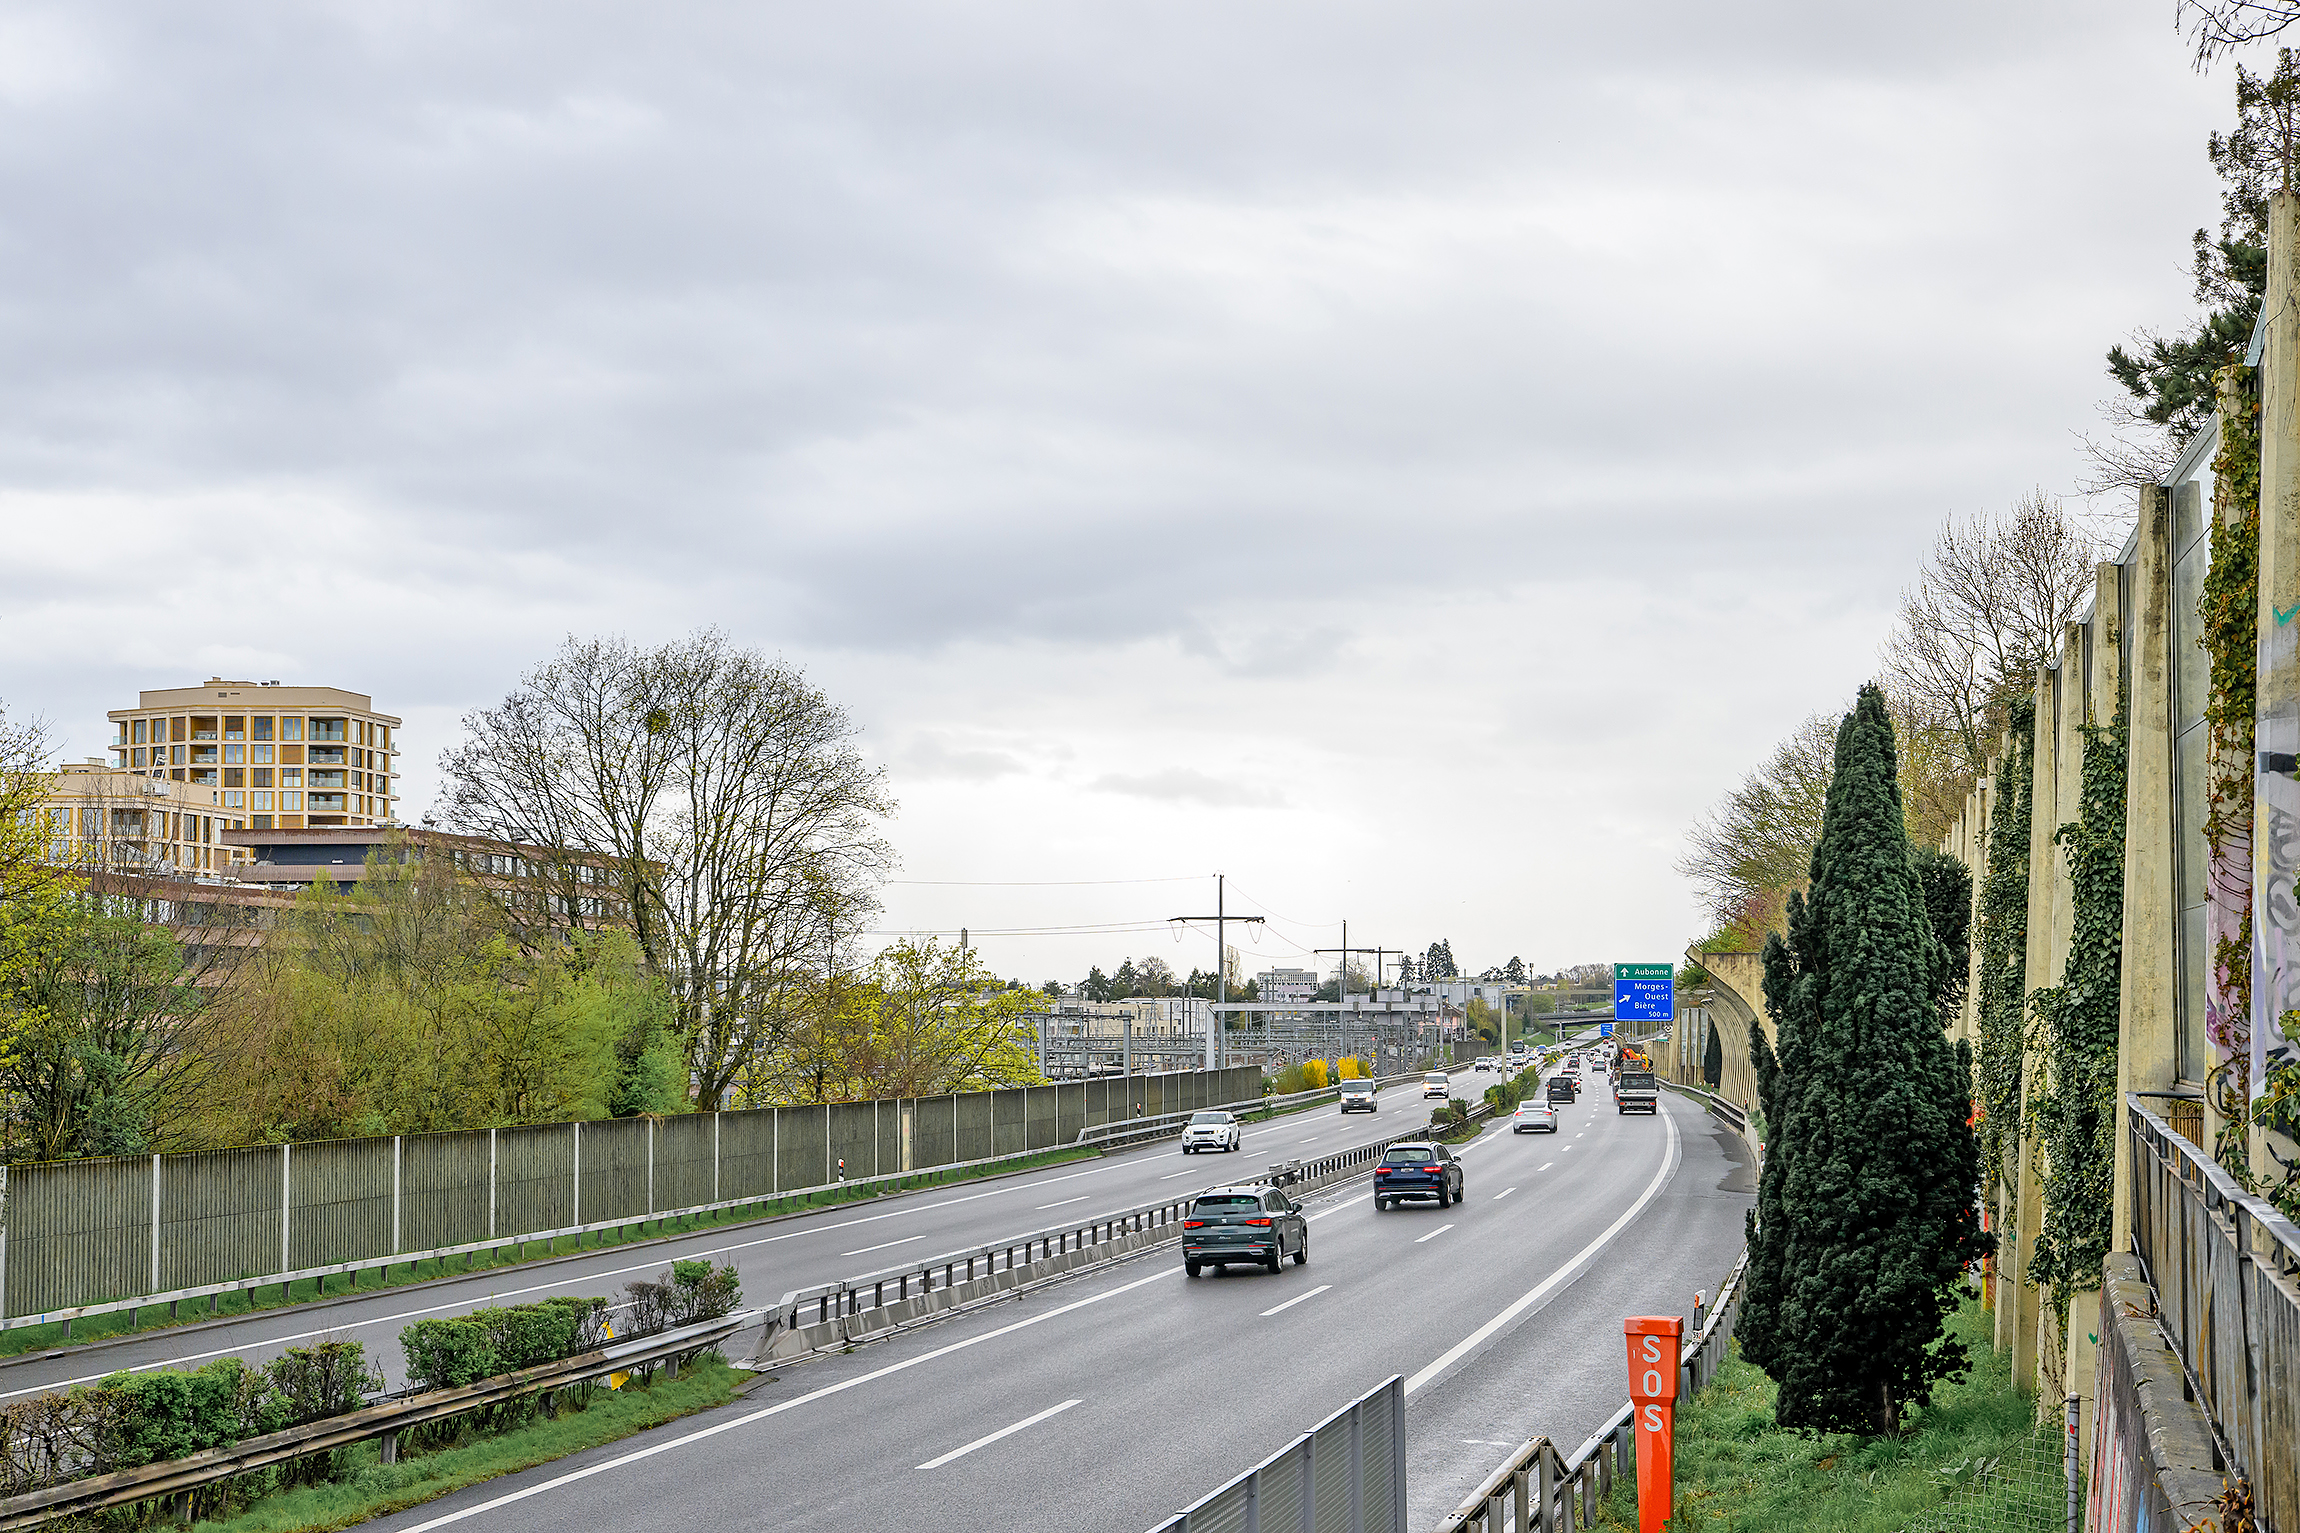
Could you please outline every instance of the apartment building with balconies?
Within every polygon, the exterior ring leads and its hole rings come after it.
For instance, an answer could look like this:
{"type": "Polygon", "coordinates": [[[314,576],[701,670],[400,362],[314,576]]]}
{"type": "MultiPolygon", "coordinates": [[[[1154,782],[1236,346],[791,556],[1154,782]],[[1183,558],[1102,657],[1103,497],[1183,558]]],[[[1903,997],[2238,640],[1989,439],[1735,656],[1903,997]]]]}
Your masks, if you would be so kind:
{"type": "Polygon", "coordinates": [[[159,877],[222,875],[241,854],[223,843],[224,833],[242,828],[245,816],[222,809],[222,789],[113,767],[92,757],[84,762],[61,764],[42,807],[47,860],[57,866],[159,877]]]}
{"type": "Polygon", "coordinates": [[[134,708],[112,710],[114,769],[218,794],[215,807],[250,830],[375,827],[396,822],[399,718],[376,712],[369,696],[332,688],[210,678],[204,686],[144,690],[134,708]]]}

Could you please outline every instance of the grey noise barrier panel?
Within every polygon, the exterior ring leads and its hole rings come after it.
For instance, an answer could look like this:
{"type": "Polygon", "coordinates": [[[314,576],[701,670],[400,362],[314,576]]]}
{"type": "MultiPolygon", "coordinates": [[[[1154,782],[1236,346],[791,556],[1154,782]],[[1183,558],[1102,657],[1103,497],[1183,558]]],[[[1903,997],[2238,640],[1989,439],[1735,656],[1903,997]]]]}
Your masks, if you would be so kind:
{"type": "Polygon", "coordinates": [[[28,1164],[0,1168],[0,1329],[48,1323],[563,1237],[589,1234],[848,1187],[892,1185],[917,1172],[964,1169],[1074,1145],[1085,1130],[1138,1117],[1262,1099],[1258,1065],[895,1100],[731,1111],[28,1164]]]}
{"type": "Polygon", "coordinates": [[[1402,1376],[1392,1375],[1275,1453],[1184,1510],[1155,1525],[1148,1533],[1382,1533],[1406,1533],[1405,1391],[1402,1376]]]}

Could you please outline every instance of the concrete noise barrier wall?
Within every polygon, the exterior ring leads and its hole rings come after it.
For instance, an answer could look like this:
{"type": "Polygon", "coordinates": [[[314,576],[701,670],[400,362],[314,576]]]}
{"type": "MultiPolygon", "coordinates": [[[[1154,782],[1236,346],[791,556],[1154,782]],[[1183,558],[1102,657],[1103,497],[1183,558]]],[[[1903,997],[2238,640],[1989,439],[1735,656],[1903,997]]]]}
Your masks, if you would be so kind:
{"type": "Polygon", "coordinates": [[[0,1323],[66,1318],[58,1312],[326,1267],[363,1265],[820,1189],[846,1179],[887,1176],[1071,1145],[1086,1128],[1139,1116],[1259,1098],[1258,1065],[911,1098],[41,1163],[0,1169],[0,1323]]]}

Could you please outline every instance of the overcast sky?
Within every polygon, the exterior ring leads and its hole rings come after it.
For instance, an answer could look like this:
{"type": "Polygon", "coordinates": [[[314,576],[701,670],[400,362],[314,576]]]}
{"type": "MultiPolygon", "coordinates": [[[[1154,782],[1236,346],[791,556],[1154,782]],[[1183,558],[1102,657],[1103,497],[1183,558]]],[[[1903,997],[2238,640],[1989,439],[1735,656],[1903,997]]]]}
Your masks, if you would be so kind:
{"type": "Polygon", "coordinates": [[[0,700],[52,721],[67,756],[95,753],[135,691],[222,676],[350,687],[405,718],[410,818],[428,806],[461,714],[494,700],[571,631],[659,642],[705,622],[798,665],[851,709],[901,802],[886,930],[1134,924],[1136,931],[980,938],[994,967],[1035,981],[1154,952],[1184,970],[1213,951],[1159,923],[1213,909],[1213,872],[1270,927],[1241,943],[1249,972],[1317,947],[1452,945],[1468,965],[1666,959],[1702,925],[1674,864],[1688,824],[1808,712],[1842,705],[1872,670],[1895,600],[1943,517],[2075,485],[2111,340],[2188,315],[2187,235],[2219,215],[2203,139],[2230,116],[2231,75],[2195,76],[2165,0],[1903,4],[1130,4],[118,4],[0,9],[0,700]]]}

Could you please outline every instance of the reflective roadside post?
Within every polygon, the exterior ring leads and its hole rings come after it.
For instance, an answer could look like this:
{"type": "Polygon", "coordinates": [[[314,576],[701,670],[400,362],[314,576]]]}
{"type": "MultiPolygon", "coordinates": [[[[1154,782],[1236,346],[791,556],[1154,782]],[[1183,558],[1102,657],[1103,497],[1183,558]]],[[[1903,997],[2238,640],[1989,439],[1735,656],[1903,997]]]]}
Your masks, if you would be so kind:
{"type": "Polygon", "coordinates": [[[1673,1512],[1673,1410],[1679,1384],[1683,1322],[1679,1316],[1639,1316],[1625,1318],[1630,1390],[1636,1441],[1639,1520],[1641,1533],[1661,1533],[1673,1512]]]}

